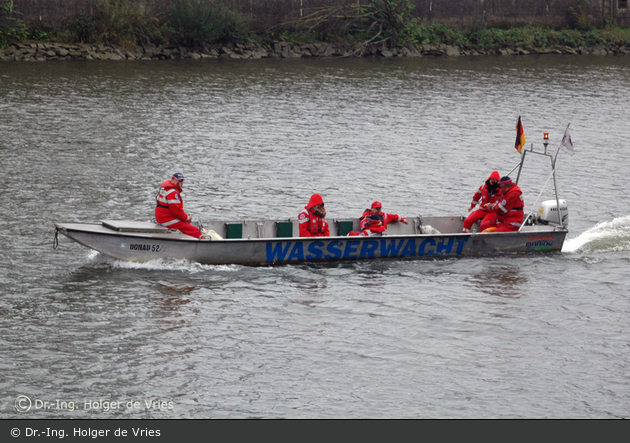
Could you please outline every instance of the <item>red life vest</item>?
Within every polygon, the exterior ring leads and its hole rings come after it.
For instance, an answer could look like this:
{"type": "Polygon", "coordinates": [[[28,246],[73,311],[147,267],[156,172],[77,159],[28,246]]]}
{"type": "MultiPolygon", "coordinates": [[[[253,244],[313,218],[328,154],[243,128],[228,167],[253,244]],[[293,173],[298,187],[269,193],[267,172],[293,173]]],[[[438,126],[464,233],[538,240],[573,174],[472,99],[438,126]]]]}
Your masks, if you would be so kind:
{"type": "Polygon", "coordinates": [[[497,214],[498,220],[497,227],[502,224],[509,225],[511,230],[518,230],[523,222],[524,214],[524,200],[521,189],[517,185],[513,185],[502,195],[502,200],[498,202],[494,209],[497,214]]]}
{"type": "Polygon", "coordinates": [[[183,209],[183,201],[179,189],[168,180],[167,180],[160,184],[162,188],[156,198],[156,204],[155,215],[157,223],[167,227],[179,222],[185,222],[190,218],[183,209]]]}
{"type": "Polygon", "coordinates": [[[501,194],[501,190],[498,185],[494,187],[490,186],[489,182],[491,178],[495,178],[498,182],[500,180],[500,176],[498,171],[493,171],[490,176],[485,183],[480,186],[473,196],[471,204],[476,205],[478,202],[482,205],[486,203],[493,203],[499,200],[501,194]]]}
{"type": "Polygon", "coordinates": [[[322,196],[318,194],[313,194],[310,199],[304,210],[298,214],[299,232],[299,237],[326,237],[330,236],[329,226],[325,218],[318,215],[313,209],[316,205],[323,204],[322,196]]]}
{"type": "Polygon", "coordinates": [[[389,214],[381,212],[380,214],[374,214],[370,209],[366,209],[361,217],[360,226],[361,230],[358,235],[366,236],[372,234],[381,234],[387,230],[388,223],[404,220],[403,218],[397,214],[389,214]],[[378,216],[379,220],[375,220],[369,217],[374,217],[374,215],[378,216]],[[377,225],[380,220],[381,225],[377,225]]]}

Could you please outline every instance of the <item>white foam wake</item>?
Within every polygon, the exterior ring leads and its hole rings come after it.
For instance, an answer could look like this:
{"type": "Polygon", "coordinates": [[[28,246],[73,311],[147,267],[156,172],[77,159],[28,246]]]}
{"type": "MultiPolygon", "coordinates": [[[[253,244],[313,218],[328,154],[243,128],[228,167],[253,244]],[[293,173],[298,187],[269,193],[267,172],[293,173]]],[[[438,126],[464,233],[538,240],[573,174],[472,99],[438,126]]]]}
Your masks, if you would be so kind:
{"type": "Polygon", "coordinates": [[[206,265],[182,259],[157,259],[144,262],[137,262],[117,260],[113,258],[103,255],[96,251],[91,251],[87,254],[89,260],[96,263],[106,263],[113,268],[122,269],[155,270],[162,270],[179,271],[192,274],[200,272],[213,271],[236,271],[240,268],[236,265],[206,265]]]}
{"type": "Polygon", "coordinates": [[[564,252],[574,252],[578,251],[589,252],[610,252],[630,250],[630,216],[616,218],[611,221],[602,222],[584,232],[574,239],[565,240],[562,250],[564,252]]]}

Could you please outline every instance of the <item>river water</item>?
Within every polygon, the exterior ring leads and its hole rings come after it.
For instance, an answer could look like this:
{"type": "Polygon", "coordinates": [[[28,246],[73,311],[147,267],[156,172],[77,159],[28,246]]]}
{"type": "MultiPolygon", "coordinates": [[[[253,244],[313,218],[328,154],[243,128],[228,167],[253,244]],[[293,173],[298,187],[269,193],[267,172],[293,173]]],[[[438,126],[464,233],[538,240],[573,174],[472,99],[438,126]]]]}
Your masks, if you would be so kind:
{"type": "MultiPolygon", "coordinates": [[[[630,280],[630,201],[627,182],[630,175],[630,58],[546,55],[542,56],[397,59],[202,61],[0,63],[0,147],[3,182],[0,279],[0,418],[630,418],[630,280]],[[473,193],[494,168],[506,175],[520,160],[514,146],[516,119],[521,114],[527,143],[541,149],[543,132],[550,133],[549,150],[555,153],[568,123],[576,154],[558,154],[558,189],[570,208],[569,235],[561,254],[267,267],[207,266],[181,261],[126,263],[108,259],[62,237],[53,250],[54,222],[93,222],[105,219],[152,220],[158,184],[175,172],[185,173],[185,209],[199,220],[296,217],[314,191],[323,194],[329,217],[357,217],[374,199],[383,202],[384,210],[405,216],[465,215],[473,193]]],[[[535,160],[521,178],[527,210],[550,196],[549,164],[535,160]]]]}

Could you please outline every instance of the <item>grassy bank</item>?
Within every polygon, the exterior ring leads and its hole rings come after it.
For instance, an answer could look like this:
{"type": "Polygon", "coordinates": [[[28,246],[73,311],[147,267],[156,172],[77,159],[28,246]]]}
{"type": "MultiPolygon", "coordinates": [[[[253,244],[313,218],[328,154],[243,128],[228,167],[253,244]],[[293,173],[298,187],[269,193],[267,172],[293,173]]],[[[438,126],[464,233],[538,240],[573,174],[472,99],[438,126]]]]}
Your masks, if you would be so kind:
{"type": "Polygon", "coordinates": [[[436,23],[425,23],[413,14],[413,4],[408,0],[372,0],[367,4],[352,3],[304,10],[302,15],[270,28],[262,29],[259,22],[251,15],[240,12],[214,0],[176,0],[165,14],[151,11],[135,0],[98,0],[91,14],[76,16],[57,29],[28,28],[23,24],[18,11],[13,11],[11,0],[0,0],[0,47],[5,48],[13,42],[112,45],[132,50],[139,46],[151,45],[184,47],[190,49],[237,43],[244,44],[272,45],[278,41],[296,45],[319,43],[352,44],[356,55],[369,55],[371,47],[397,48],[432,45],[447,45],[463,51],[477,51],[488,53],[519,49],[534,52],[560,46],[577,49],[602,47],[623,52],[630,47],[630,29],[618,27],[613,22],[599,28],[593,25],[593,20],[579,8],[569,10],[569,25],[560,29],[530,26],[506,27],[490,27],[478,26],[474,29],[466,30],[449,28],[436,23]]]}

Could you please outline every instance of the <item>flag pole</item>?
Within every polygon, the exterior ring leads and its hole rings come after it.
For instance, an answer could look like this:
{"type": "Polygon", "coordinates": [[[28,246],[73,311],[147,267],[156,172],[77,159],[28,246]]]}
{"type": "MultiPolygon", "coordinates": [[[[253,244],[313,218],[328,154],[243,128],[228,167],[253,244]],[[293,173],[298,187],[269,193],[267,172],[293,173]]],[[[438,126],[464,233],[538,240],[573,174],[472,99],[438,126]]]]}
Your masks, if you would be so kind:
{"type": "MultiPolygon", "coordinates": [[[[554,184],[554,188],[556,199],[559,223],[561,227],[565,227],[562,220],[559,200],[557,183],[556,178],[556,161],[562,145],[562,141],[555,155],[552,160],[552,172],[554,184]]],[[[570,123],[566,127],[563,137],[567,132],[569,128],[570,123]]]]}
{"type": "Polygon", "coordinates": [[[524,130],[522,124],[521,115],[519,114],[516,126],[516,136],[515,147],[517,151],[521,156],[521,159],[519,164],[519,168],[517,176],[515,183],[518,184],[523,164],[525,154],[526,150],[525,148],[526,140],[524,134],[524,130]]]}

